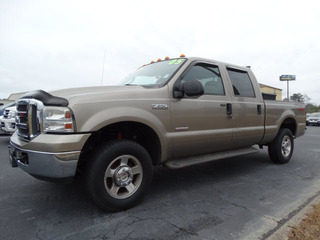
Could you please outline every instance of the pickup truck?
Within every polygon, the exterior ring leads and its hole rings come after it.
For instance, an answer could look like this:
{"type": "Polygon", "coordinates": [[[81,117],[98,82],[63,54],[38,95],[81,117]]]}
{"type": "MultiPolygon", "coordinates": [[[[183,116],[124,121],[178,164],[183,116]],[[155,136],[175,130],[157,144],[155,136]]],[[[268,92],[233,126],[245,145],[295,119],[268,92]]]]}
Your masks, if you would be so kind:
{"type": "Polygon", "coordinates": [[[13,106],[5,108],[2,116],[0,116],[0,130],[8,134],[12,134],[16,130],[15,126],[16,124],[15,120],[16,114],[16,106],[13,106]]]}
{"type": "Polygon", "coordinates": [[[151,184],[153,173],[153,166],[161,164],[171,168],[179,168],[207,162],[256,152],[255,144],[260,147],[267,146],[270,158],[276,163],[288,163],[293,153],[295,137],[303,136],[305,129],[305,113],[304,106],[297,103],[264,100],[260,91],[258,83],[250,68],[202,58],[180,56],[180,58],[160,60],[143,66],[130,75],[118,86],[87,87],[54,91],[50,93],[40,90],[29,92],[17,101],[16,132],[11,136],[9,150],[11,166],[20,168],[35,177],[43,180],[54,181],[67,181],[79,175],[84,177],[88,192],[95,204],[106,211],[119,211],[133,207],[141,201],[151,184]]]}

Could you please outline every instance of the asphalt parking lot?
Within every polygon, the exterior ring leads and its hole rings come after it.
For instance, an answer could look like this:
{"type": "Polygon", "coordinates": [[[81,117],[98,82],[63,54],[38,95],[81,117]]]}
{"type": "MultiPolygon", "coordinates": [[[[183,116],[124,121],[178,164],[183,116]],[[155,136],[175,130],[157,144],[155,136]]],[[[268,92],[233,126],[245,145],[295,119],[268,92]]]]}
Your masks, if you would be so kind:
{"type": "Polygon", "coordinates": [[[294,154],[289,164],[279,165],[272,163],[269,159],[266,148],[255,154],[227,159],[177,170],[172,170],[161,167],[155,168],[154,178],[151,189],[142,203],[136,207],[127,211],[112,214],[100,211],[86,196],[81,179],[71,184],[54,184],[37,180],[17,168],[11,168],[9,164],[7,146],[9,142],[9,136],[0,135],[0,239],[4,240],[37,239],[225,239],[265,239],[283,225],[302,208],[320,194],[320,127],[309,127],[303,137],[296,139],[294,154]]]}

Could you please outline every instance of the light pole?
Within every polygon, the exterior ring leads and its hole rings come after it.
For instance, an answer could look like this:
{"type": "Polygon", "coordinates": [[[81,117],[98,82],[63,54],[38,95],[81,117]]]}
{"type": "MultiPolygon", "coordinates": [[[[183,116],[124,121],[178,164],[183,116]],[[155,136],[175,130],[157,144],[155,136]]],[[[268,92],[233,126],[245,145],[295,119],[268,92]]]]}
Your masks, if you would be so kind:
{"type": "Polygon", "coordinates": [[[281,75],[280,77],[280,81],[287,81],[287,99],[289,102],[289,95],[290,97],[289,92],[289,81],[295,81],[296,79],[296,75],[281,75]]]}

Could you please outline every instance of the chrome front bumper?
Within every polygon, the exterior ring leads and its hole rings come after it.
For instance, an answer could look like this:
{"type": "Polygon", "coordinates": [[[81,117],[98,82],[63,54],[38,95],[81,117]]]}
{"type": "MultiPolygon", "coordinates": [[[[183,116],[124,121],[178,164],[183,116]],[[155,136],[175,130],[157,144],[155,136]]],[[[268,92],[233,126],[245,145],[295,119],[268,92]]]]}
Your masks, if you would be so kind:
{"type": "Polygon", "coordinates": [[[36,177],[46,179],[62,179],[67,178],[74,177],[76,173],[77,165],[80,155],[81,151],[76,151],[57,153],[44,152],[27,150],[23,150],[16,146],[10,141],[9,150],[9,159],[12,167],[19,167],[26,172],[36,177]]]}
{"type": "Polygon", "coordinates": [[[13,119],[1,119],[1,130],[4,132],[13,134],[12,133],[16,130],[15,125],[15,120],[13,119]]]}

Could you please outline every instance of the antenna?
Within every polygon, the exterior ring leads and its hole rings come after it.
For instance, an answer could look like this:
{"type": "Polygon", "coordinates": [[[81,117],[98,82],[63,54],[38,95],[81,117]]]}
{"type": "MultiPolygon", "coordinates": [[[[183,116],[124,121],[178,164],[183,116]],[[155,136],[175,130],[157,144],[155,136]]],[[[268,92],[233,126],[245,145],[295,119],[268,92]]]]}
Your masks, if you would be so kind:
{"type": "Polygon", "coordinates": [[[102,87],[103,83],[104,73],[105,59],[106,55],[106,50],[105,48],[104,53],[103,61],[102,70],[101,85],[102,87]]]}

